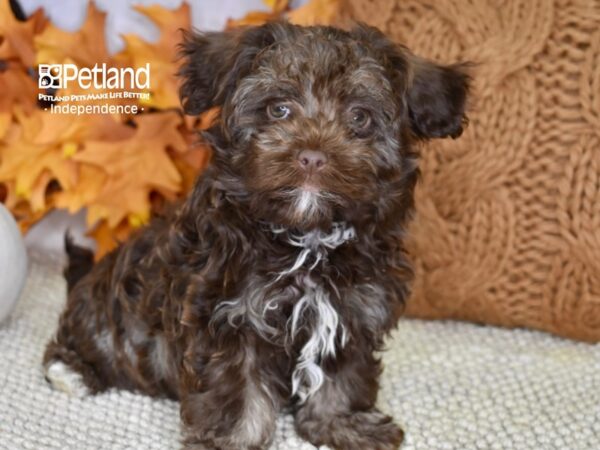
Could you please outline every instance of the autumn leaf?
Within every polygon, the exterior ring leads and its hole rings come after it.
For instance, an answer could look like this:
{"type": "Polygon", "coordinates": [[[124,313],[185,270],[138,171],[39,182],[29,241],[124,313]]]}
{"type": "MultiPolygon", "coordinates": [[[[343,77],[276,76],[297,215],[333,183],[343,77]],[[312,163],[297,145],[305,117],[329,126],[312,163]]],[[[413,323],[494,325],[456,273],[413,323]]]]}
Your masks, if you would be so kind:
{"type": "Polygon", "coordinates": [[[70,213],[75,214],[81,209],[86,207],[96,200],[99,194],[107,182],[108,176],[101,168],[92,165],[84,164],[78,164],[75,176],[74,182],[69,189],[64,189],[55,195],[55,203],[57,207],[67,209],[70,213]]]}
{"type": "Polygon", "coordinates": [[[158,6],[142,7],[136,7],[139,11],[149,17],[161,30],[159,42],[149,43],[144,41],[136,35],[124,35],[125,49],[114,58],[124,61],[130,61],[134,68],[144,67],[149,62],[151,73],[151,95],[150,100],[144,100],[140,102],[142,105],[161,109],[174,108],[179,108],[180,104],[178,94],[178,81],[176,77],[178,46],[182,38],[181,29],[189,29],[191,24],[189,6],[185,2],[176,10],[172,11],[166,10],[158,6]]]}
{"type": "Polygon", "coordinates": [[[37,84],[28,72],[28,68],[33,66],[35,62],[34,36],[42,32],[48,23],[40,10],[34,13],[27,22],[18,21],[8,7],[0,8],[0,90],[1,94],[0,99],[0,139],[5,135],[12,120],[12,111],[17,104],[29,113],[37,104],[37,84]]]}
{"type": "Polygon", "coordinates": [[[51,209],[51,201],[46,200],[49,206],[49,207],[43,210],[35,211],[32,210],[30,203],[23,201],[19,201],[11,210],[11,212],[14,216],[22,233],[26,233],[31,227],[44,218],[51,209]]]}
{"type": "MultiPolygon", "coordinates": [[[[6,64],[5,70],[0,71],[0,91],[2,94],[0,97],[0,115],[7,115],[11,117],[14,108],[18,104],[25,112],[30,112],[37,107],[37,83],[27,73],[25,68],[19,62],[11,62],[6,64]]],[[[0,120],[0,139],[3,135],[2,118],[0,120]]],[[[8,123],[4,123],[5,128],[8,123]]]]}
{"type": "Polygon", "coordinates": [[[254,26],[263,24],[268,21],[286,18],[292,23],[300,25],[328,25],[334,23],[341,10],[341,0],[312,0],[297,9],[289,9],[289,1],[283,0],[264,0],[264,3],[272,9],[269,11],[251,11],[240,19],[229,19],[227,23],[227,28],[242,26],[254,26]]]}
{"type": "MultiPolygon", "coordinates": [[[[55,195],[55,203],[57,207],[66,209],[73,214],[85,207],[94,201],[105,186],[109,175],[100,167],[90,164],[81,164],[75,159],[75,154],[85,146],[87,142],[83,142],[79,147],[75,148],[66,146],[65,156],[69,158],[76,164],[77,168],[73,184],[67,187],[62,187],[62,191],[55,195]]],[[[99,115],[93,117],[93,133],[89,136],[87,141],[95,140],[110,143],[119,143],[131,138],[135,133],[135,129],[120,122],[107,115],[99,115]]]]}
{"type": "Polygon", "coordinates": [[[263,3],[269,7],[274,13],[280,13],[288,9],[289,5],[289,1],[287,0],[263,0],[263,3]]]}
{"type": "Polygon", "coordinates": [[[35,36],[34,40],[37,53],[35,60],[37,64],[62,64],[68,60],[73,62],[80,67],[92,67],[96,64],[108,63],[110,59],[104,39],[105,20],[105,14],[96,9],[93,2],[89,2],[88,15],[82,27],[76,33],[70,33],[53,26],[49,26],[40,34],[35,36]]]}
{"type": "Polygon", "coordinates": [[[182,177],[182,184],[183,192],[187,192],[191,190],[198,175],[201,171],[208,163],[210,159],[211,151],[210,147],[203,143],[198,141],[189,142],[187,151],[182,153],[171,156],[174,163],[182,177]]]}
{"type": "Polygon", "coordinates": [[[114,227],[109,226],[106,220],[100,220],[87,234],[96,241],[96,252],[95,256],[97,260],[115,248],[120,243],[125,241],[131,232],[132,230],[131,226],[125,221],[114,227]]]}
{"type": "Polygon", "coordinates": [[[312,0],[304,5],[296,9],[290,11],[287,15],[288,20],[292,23],[299,25],[329,25],[335,22],[335,20],[339,15],[341,7],[341,0],[312,0]]]}
{"type": "Polygon", "coordinates": [[[32,200],[32,210],[37,211],[45,209],[46,203],[42,197],[33,202],[33,192],[44,192],[48,184],[52,179],[56,179],[61,186],[68,188],[74,182],[75,164],[65,156],[65,151],[71,146],[75,146],[93,130],[88,119],[78,116],[61,116],[42,111],[27,115],[19,108],[15,109],[16,125],[10,126],[0,144],[1,163],[0,168],[0,181],[14,181],[14,192],[17,198],[32,200]]]}
{"type": "MultiPolygon", "coordinates": [[[[6,134],[11,123],[12,114],[9,112],[5,112],[4,113],[2,109],[0,109],[0,140],[3,139],[6,134]]],[[[0,86],[1,84],[1,78],[0,80],[0,86]]]]}
{"type": "Polygon", "coordinates": [[[281,18],[283,13],[289,8],[289,0],[263,0],[263,3],[271,9],[268,11],[251,11],[241,18],[235,19],[230,18],[227,20],[226,27],[228,29],[241,26],[256,26],[261,25],[269,21],[281,18]]]}
{"type": "MultiPolygon", "coordinates": [[[[96,223],[105,234],[126,234],[149,219],[152,198],[156,200],[158,195],[173,199],[191,184],[191,180],[207,161],[208,153],[201,144],[187,149],[193,132],[183,125],[182,117],[176,112],[139,115],[135,117],[83,116],[50,113],[36,108],[37,84],[19,61],[0,65],[0,88],[5,94],[0,99],[0,181],[3,186],[3,198],[25,228],[55,206],[74,212],[84,207],[88,209],[88,222],[91,227],[96,223]],[[126,125],[120,120],[130,120],[133,126],[126,125]],[[27,104],[20,104],[23,97],[28,100],[27,104]]],[[[91,5],[84,25],[77,33],[67,33],[50,25],[37,36],[33,32],[28,35],[31,50],[28,63],[72,63],[80,67],[88,67],[105,62],[111,67],[127,66],[134,59],[140,66],[149,62],[147,55],[160,63],[152,69],[154,93],[152,106],[164,108],[178,106],[174,58],[176,45],[180,38],[177,28],[189,26],[189,11],[187,5],[168,15],[161,9],[147,8],[148,13],[164,31],[158,46],[138,46],[134,51],[136,58],[126,53],[114,59],[109,56],[104,43],[104,16],[91,5]]],[[[74,82],[74,88],[60,90],[59,95],[94,93],[89,90],[79,92],[74,82]]],[[[2,40],[3,56],[15,56],[16,52],[2,40]]],[[[10,15],[2,18],[4,26],[9,18],[11,25],[20,26],[10,15]]],[[[35,22],[26,22],[26,29],[35,29],[35,22]]]]}
{"type": "Polygon", "coordinates": [[[35,212],[48,206],[41,197],[35,197],[36,193],[45,192],[47,185],[53,180],[57,181],[59,187],[65,191],[74,188],[77,182],[77,166],[73,157],[87,139],[102,139],[106,141],[123,138],[133,134],[131,127],[119,125],[108,116],[87,116],[52,114],[48,111],[36,110],[28,115],[19,108],[15,108],[15,123],[11,124],[0,143],[0,182],[14,181],[14,193],[18,199],[29,199],[35,212]]]}
{"type": "MultiPolygon", "coordinates": [[[[52,196],[47,196],[47,185],[43,185],[46,180],[42,179],[32,190],[32,194],[30,199],[25,199],[17,197],[15,190],[15,183],[11,180],[0,182],[0,200],[11,212],[15,218],[19,226],[20,230],[24,233],[34,224],[41,219],[50,211],[53,206],[52,196]],[[34,211],[33,206],[38,200],[41,195],[43,197],[44,207],[34,211]]],[[[44,174],[42,178],[46,178],[48,174],[44,174]]]]}
{"type": "Polygon", "coordinates": [[[5,6],[0,8],[0,60],[17,60],[26,67],[31,67],[35,65],[35,61],[34,36],[42,32],[47,25],[47,21],[40,9],[36,12],[25,22],[21,22],[14,17],[10,8],[5,6]]]}
{"type": "MultiPolygon", "coordinates": [[[[128,61],[123,58],[116,60],[110,57],[105,43],[104,34],[106,15],[102,12],[96,9],[91,2],[88,8],[88,17],[80,29],[74,33],[70,33],[52,26],[48,27],[40,34],[35,37],[36,57],[36,64],[71,64],[81,68],[89,68],[106,63],[107,67],[121,68],[129,65],[128,61]]],[[[94,100],[92,96],[104,93],[104,89],[95,87],[93,83],[88,87],[81,87],[77,82],[71,82],[64,88],[59,89],[55,94],[61,96],[84,95],[89,98],[85,104],[127,104],[138,103],[134,100],[116,97],[94,100]]]]}
{"type": "Polygon", "coordinates": [[[255,12],[250,12],[243,17],[239,19],[228,19],[226,24],[226,28],[229,29],[241,26],[256,26],[261,25],[271,20],[274,20],[280,17],[280,13],[257,11],[253,11],[255,12]]]}
{"type": "Polygon", "coordinates": [[[172,157],[174,163],[182,176],[183,191],[187,192],[191,190],[198,174],[205,168],[209,161],[212,153],[210,146],[200,139],[199,131],[208,129],[213,124],[220,112],[219,108],[215,107],[198,116],[183,115],[183,136],[186,141],[187,151],[173,154],[172,157]]]}
{"type": "Polygon", "coordinates": [[[168,151],[182,152],[186,151],[186,144],[178,128],[183,120],[177,112],[164,112],[137,116],[135,120],[137,127],[132,135],[127,139],[110,142],[89,140],[86,144],[84,150],[73,156],[73,160],[100,168],[107,174],[107,179],[95,199],[88,204],[88,224],[92,225],[100,219],[106,219],[111,227],[116,226],[125,218],[142,223],[148,220],[150,213],[149,193],[153,190],[169,195],[180,192],[182,187],[182,178],[170,157],[168,151]]]}

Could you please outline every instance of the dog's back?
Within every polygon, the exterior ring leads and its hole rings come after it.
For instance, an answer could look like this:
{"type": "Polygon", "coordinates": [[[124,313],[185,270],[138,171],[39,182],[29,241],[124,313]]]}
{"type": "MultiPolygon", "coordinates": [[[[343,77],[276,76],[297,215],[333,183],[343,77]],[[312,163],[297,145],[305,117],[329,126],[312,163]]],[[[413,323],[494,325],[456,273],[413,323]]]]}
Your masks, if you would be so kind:
{"type": "Polygon", "coordinates": [[[86,248],[77,245],[70,234],[66,232],[64,244],[68,260],[68,263],[63,272],[65,278],[67,282],[67,287],[69,293],[79,280],[91,270],[94,264],[94,255],[92,251],[86,248]]]}

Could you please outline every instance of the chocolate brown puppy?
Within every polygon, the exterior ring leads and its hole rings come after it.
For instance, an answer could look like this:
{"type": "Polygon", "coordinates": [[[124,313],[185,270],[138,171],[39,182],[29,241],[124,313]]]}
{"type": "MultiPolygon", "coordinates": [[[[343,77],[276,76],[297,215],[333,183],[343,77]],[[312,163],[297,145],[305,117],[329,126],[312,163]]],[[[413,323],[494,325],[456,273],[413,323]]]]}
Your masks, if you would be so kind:
{"type": "Polygon", "coordinates": [[[215,106],[221,107],[218,119],[203,136],[215,148],[211,165],[198,179],[192,193],[168,214],[157,218],[94,266],[90,253],[67,243],[71,260],[67,272],[69,298],[55,337],[48,345],[44,359],[46,374],[55,387],[80,395],[117,387],[181,400],[185,449],[264,449],[271,442],[277,415],[286,407],[294,413],[298,434],[314,444],[347,450],[389,450],[398,448],[404,435],[401,429],[375,407],[381,365],[374,352],[382,349],[384,336],[395,326],[409,292],[412,271],[402,244],[413,207],[413,188],[418,177],[416,140],[460,136],[464,123],[468,79],[463,66],[442,66],[416,57],[371,27],[358,26],[350,32],[328,27],[302,27],[278,22],[219,33],[188,34],[182,44],[181,97],[185,112],[195,115],[215,106]]]}

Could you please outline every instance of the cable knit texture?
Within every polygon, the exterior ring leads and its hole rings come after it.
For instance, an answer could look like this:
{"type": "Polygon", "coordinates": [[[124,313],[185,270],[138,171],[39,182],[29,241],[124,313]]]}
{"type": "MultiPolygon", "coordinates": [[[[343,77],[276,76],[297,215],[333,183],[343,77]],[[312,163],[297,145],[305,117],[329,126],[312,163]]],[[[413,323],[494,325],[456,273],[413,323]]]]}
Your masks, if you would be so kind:
{"type": "Polygon", "coordinates": [[[374,25],[416,53],[442,62],[469,61],[475,62],[473,94],[470,106],[470,126],[458,141],[434,141],[423,149],[422,167],[423,175],[417,194],[417,214],[412,230],[417,275],[408,315],[425,318],[456,318],[507,326],[527,326],[578,339],[598,341],[600,337],[600,0],[347,0],[351,18],[374,25]]]}

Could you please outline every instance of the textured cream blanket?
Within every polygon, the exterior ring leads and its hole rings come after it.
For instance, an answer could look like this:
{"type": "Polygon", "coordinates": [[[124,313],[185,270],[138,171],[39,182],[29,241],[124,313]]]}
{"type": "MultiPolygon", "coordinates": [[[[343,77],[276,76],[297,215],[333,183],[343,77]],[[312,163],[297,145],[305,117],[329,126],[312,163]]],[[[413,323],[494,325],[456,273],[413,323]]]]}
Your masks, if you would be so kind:
{"type": "MultiPolygon", "coordinates": [[[[395,416],[407,431],[407,440],[402,448],[419,450],[520,449],[542,450],[547,449],[600,450],[600,346],[571,342],[537,332],[517,330],[512,331],[466,324],[407,320],[402,322],[388,345],[389,349],[383,356],[385,366],[380,397],[381,407],[395,416]]],[[[65,296],[65,286],[60,274],[60,263],[34,257],[27,285],[12,317],[0,327],[0,448],[13,450],[30,449],[90,450],[103,449],[162,450],[179,448],[178,403],[153,399],[128,392],[115,391],[79,400],[51,390],[44,380],[40,363],[45,343],[54,330],[65,296]]],[[[315,449],[295,436],[290,416],[281,417],[273,450],[315,449]]]]}

